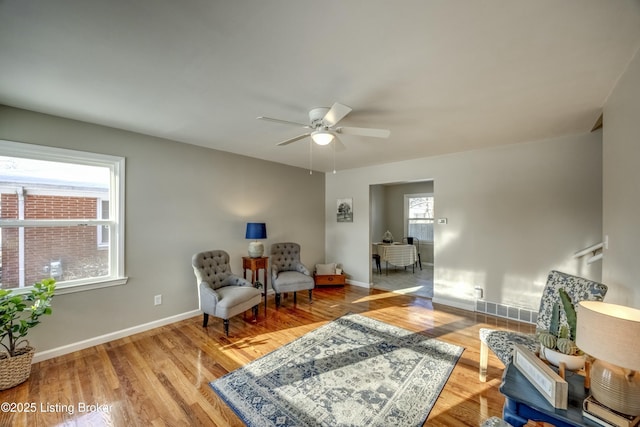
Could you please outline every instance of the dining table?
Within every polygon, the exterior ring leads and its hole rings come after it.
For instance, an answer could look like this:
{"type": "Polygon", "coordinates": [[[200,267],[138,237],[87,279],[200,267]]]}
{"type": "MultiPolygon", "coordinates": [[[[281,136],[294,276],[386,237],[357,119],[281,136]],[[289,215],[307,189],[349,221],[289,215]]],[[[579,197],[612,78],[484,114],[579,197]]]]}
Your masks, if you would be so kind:
{"type": "Polygon", "coordinates": [[[377,253],[380,257],[380,260],[385,262],[386,269],[386,273],[388,276],[388,268],[389,264],[399,267],[403,267],[412,266],[415,273],[415,265],[417,261],[417,250],[415,245],[403,244],[390,244],[378,243],[376,245],[377,249],[377,253]]]}

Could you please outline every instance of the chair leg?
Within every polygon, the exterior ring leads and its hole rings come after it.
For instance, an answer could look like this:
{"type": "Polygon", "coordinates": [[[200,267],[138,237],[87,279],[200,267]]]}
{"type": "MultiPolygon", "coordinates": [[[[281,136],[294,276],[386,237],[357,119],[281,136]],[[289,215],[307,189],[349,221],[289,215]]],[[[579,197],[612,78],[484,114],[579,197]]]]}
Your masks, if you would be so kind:
{"type": "Polygon", "coordinates": [[[258,311],[259,307],[258,305],[257,305],[252,308],[253,314],[253,321],[256,322],[257,322],[258,311]]]}
{"type": "Polygon", "coordinates": [[[228,338],[229,334],[229,319],[223,319],[224,329],[225,334],[228,338]]]}
{"type": "Polygon", "coordinates": [[[276,292],[275,297],[276,308],[279,308],[281,300],[281,294],[276,292]]]}
{"type": "Polygon", "coordinates": [[[294,304],[298,303],[297,302],[297,292],[294,292],[294,304]]]}
{"type": "Polygon", "coordinates": [[[486,378],[488,365],[488,347],[485,342],[481,341],[480,353],[479,376],[479,382],[486,382],[486,378]]]}
{"type": "Polygon", "coordinates": [[[419,253],[418,254],[418,263],[420,270],[422,270],[421,257],[419,253]]]}
{"type": "Polygon", "coordinates": [[[208,323],[208,321],[209,315],[206,313],[204,313],[203,318],[203,327],[206,327],[208,323]]]}
{"type": "Polygon", "coordinates": [[[374,265],[378,273],[381,274],[381,270],[380,257],[378,254],[374,254],[373,253],[372,258],[374,261],[374,265]]]}
{"type": "Polygon", "coordinates": [[[312,293],[312,289],[310,289],[309,292],[309,301],[311,305],[313,302],[312,293]]]}

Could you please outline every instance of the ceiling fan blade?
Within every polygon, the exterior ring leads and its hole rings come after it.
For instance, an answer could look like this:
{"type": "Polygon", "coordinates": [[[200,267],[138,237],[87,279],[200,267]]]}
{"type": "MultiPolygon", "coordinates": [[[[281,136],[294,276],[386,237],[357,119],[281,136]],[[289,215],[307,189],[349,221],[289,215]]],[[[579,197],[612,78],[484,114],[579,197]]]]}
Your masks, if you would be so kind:
{"type": "Polygon", "coordinates": [[[267,121],[278,123],[282,124],[289,125],[311,129],[310,125],[301,123],[289,121],[278,119],[268,117],[260,116],[256,119],[267,121]]]}
{"type": "Polygon", "coordinates": [[[339,152],[345,151],[346,149],[346,147],[342,141],[337,137],[336,137],[333,142],[335,145],[335,150],[339,152]]]}
{"type": "Polygon", "coordinates": [[[330,110],[326,114],[323,119],[323,122],[329,127],[333,127],[348,114],[353,110],[349,107],[339,103],[334,103],[330,110]]]}
{"type": "Polygon", "coordinates": [[[280,146],[284,146],[302,139],[311,135],[310,133],[305,133],[307,134],[300,135],[293,138],[288,139],[277,144],[275,145],[280,146]]]}
{"type": "Polygon", "coordinates": [[[335,129],[335,132],[341,134],[354,135],[370,137],[384,138],[388,138],[390,135],[390,130],[384,129],[365,128],[351,127],[340,127],[335,129]]]}

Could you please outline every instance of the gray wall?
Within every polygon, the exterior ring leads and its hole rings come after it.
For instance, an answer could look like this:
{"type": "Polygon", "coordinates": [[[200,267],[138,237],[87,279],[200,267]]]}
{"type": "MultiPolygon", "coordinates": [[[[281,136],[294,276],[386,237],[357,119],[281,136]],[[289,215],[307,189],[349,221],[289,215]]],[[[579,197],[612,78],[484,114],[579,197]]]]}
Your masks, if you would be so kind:
{"type": "Polygon", "coordinates": [[[244,238],[246,221],[265,221],[269,238],[264,241],[267,252],[271,243],[291,240],[302,244],[302,261],[310,265],[324,261],[324,176],[320,173],[310,175],[306,170],[114,129],[7,107],[0,106],[0,139],[123,156],[126,160],[126,248],[125,269],[129,280],[127,285],[56,296],[53,303],[53,314],[29,334],[29,340],[40,352],[198,309],[196,284],[190,261],[193,253],[209,249],[224,249],[231,255],[233,272],[241,274],[241,257],[247,254],[248,243],[244,238]],[[163,305],[153,306],[153,296],[163,294],[163,305]]]}
{"type": "Polygon", "coordinates": [[[542,289],[550,269],[557,269],[595,279],[601,278],[601,263],[590,264],[573,258],[573,252],[602,241],[602,133],[591,133],[443,156],[418,159],[344,171],[326,175],[326,210],[333,209],[337,197],[354,197],[354,223],[336,223],[333,217],[326,215],[326,253],[329,262],[341,262],[353,281],[366,285],[371,281],[369,207],[370,185],[385,183],[433,179],[435,184],[436,218],[448,218],[448,224],[435,226],[434,301],[474,310],[474,286],[485,288],[485,298],[490,301],[537,310],[542,289]]]}
{"type": "Polygon", "coordinates": [[[603,157],[603,234],[608,236],[609,246],[604,252],[603,263],[603,280],[610,288],[606,301],[640,308],[640,176],[640,53],[637,53],[607,101],[604,110],[603,157]]]}
{"type": "Polygon", "coordinates": [[[386,205],[385,190],[383,185],[374,185],[370,187],[370,242],[378,242],[382,240],[382,237],[387,230],[388,224],[386,213],[386,205]]]}

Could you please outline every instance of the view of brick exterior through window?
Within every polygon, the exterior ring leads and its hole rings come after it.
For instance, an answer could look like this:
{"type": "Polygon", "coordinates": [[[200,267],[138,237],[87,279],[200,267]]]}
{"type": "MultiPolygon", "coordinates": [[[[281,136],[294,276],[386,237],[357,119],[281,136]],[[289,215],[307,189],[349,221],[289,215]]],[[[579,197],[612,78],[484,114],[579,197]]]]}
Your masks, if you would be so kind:
{"type": "MultiPolygon", "coordinates": [[[[74,226],[65,227],[25,227],[23,239],[24,245],[24,263],[25,285],[28,286],[44,278],[53,277],[60,281],[108,275],[108,248],[98,246],[97,226],[74,226]]],[[[77,197],[42,195],[29,195],[27,191],[24,197],[24,219],[97,219],[98,200],[94,197],[77,197]]],[[[19,286],[19,247],[20,241],[19,228],[2,228],[1,254],[2,272],[0,288],[14,288],[19,286]]],[[[3,193],[0,199],[1,219],[18,219],[19,198],[17,194],[3,193]]]]}

